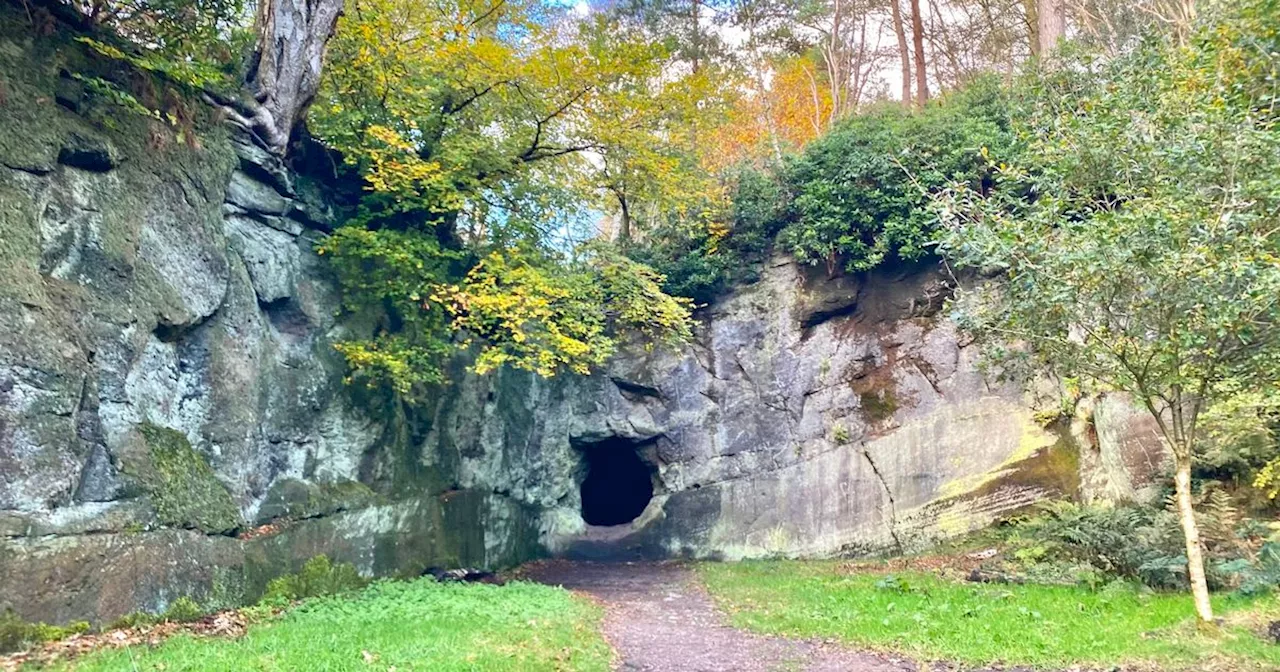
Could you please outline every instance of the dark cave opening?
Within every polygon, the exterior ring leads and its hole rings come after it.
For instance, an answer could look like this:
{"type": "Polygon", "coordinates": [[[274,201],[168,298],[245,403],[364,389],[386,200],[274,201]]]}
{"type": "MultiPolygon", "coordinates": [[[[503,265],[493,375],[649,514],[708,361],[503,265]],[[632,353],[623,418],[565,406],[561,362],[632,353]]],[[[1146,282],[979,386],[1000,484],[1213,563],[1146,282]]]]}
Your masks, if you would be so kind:
{"type": "Polygon", "coordinates": [[[641,457],[636,443],[619,437],[580,446],[586,458],[587,474],[581,485],[582,516],[588,525],[597,526],[621,525],[635,520],[646,508],[653,496],[653,470],[641,457]]]}

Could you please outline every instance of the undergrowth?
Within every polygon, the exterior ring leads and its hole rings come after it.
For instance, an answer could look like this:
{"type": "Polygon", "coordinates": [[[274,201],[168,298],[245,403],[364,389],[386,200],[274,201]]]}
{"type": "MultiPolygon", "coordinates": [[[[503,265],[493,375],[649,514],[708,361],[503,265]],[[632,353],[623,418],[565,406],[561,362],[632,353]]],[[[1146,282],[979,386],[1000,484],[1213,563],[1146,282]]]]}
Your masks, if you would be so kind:
{"type": "Polygon", "coordinates": [[[63,638],[71,635],[88,631],[91,625],[84,621],[73,622],[65,626],[56,626],[43,623],[28,623],[15,614],[11,609],[0,612],[0,653],[15,651],[31,645],[63,638]]]}
{"type": "MultiPolygon", "coordinates": [[[[1187,585],[1185,548],[1182,534],[1171,502],[1162,507],[1142,505],[1084,506],[1070,502],[1047,502],[1039,506],[1037,514],[1010,522],[994,539],[1004,548],[1005,567],[1035,581],[1081,583],[1095,587],[1117,579],[1137,582],[1154,589],[1185,589],[1187,585]]],[[[1238,589],[1251,594],[1269,591],[1280,583],[1280,543],[1266,538],[1272,531],[1259,521],[1242,517],[1222,490],[1207,490],[1197,507],[1209,583],[1214,590],[1238,589]]]]}
{"type": "Polygon", "coordinates": [[[278,577],[269,583],[262,600],[263,603],[287,602],[307,598],[338,594],[357,590],[368,585],[368,581],[359,575],[354,565],[347,563],[333,563],[326,555],[318,555],[307,562],[299,572],[278,577]]]}

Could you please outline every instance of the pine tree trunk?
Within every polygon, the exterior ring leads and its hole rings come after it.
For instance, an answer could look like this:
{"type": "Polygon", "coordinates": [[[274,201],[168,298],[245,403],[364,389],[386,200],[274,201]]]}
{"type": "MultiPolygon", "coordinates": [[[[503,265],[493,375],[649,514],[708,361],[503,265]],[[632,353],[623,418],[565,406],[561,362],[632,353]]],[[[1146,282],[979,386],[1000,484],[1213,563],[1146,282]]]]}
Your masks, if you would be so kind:
{"type": "Polygon", "coordinates": [[[917,90],[915,103],[917,107],[923,107],[929,98],[929,93],[927,81],[927,73],[924,50],[923,24],[919,0],[911,0],[912,26],[917,90]]]}
{"type": "Polygon", "coordinates": [[[263,0],[259,5],[257,19],[257,42],[246,82],[254,101],[251,106],[251,125],[273,152],[284,155],[294,129],[303,119],[319,88],[326,44],[333,34],[344,4],[343,0],[263,0]]]}
{"type": "Polygon", "coordinates": [[[910,106],[912,99],[912,81],[910,51],[908,43],[899,0],[891,0],[892,21],[900,56],[902,75],[902,99],[905,106],[910,106]]]}

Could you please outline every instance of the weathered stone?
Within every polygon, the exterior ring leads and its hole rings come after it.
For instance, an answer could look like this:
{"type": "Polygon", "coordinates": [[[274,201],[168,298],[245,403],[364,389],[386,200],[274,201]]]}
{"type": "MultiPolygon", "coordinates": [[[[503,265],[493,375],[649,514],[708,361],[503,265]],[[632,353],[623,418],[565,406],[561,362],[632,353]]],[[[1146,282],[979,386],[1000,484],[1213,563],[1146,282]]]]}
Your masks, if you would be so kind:
{"type": "Polygon", "coordinates": [[[46,204],[40,220],[41,256],[40,273],[59,279],[77,280],[84,284],[91,282],[89,275],[93,262],[100,260],[104,252],[102,236],[104,225],[103,214],[94,205],[107,191],[118,188],[114,180],[98,178],[79,170],[67,170],[49,183],[49,190],[44,196],[46,204]]]}
{"type": "Polygon", "coordinates": [[[782,258],[767,264],[761,280],[707,309],[696,345],[683,352],[621,354],[602,375],[541,381],[505,370],[485,380],[464,376],[440,406],[423,451],[427,465],[455,465],[464,486],[493,488],[542,510],[542,542],[554,551],[594,558],[613,553],[629,557],[695,556],[732,558],[774,555],[825,555],[913,549],[981,527],[1047,497],[1074,496],[1081,486],[1076,443],[1039,425],[1032,400],[1016,386],[992,386],[979,371],[975,347],[962,343],[954,325],[936,313],[947,287],[938,268],[878,271],[861,278],[831,282],[782,258]],[[602,532],[582,524],[578,487],[587,474],[582,448],[603,445],[638,451],[657,471],[655,495],[645,513],[621,530],[602,532]]]}
{"type": "Polygon", "coordinates": [[[244,134],[238,134],[232,138],[232,144],[239,161],[240,168],[247,176],[262,182],[280,194],[289,195],[293,194],[292,177],[279,157],[265,149],[252,138],[244,134]]]}
{"type": "Polygon", "coordinates": [[[72,416],[80,386],[72,372],[59,370],[61,362],[46,360],[48,369],[17,365],[7,365],[0,354],[0,509],[35,511],[69,502],[76,485],[80,464],[72,416]]]}
{"type": "Polygon", "coordinates": [[[0,609],[13,608],[24,620],[60,623],[88,618],[101,626],[123,615],[137,611],[161,612],[179,597],[189,596],[206,603],[218,578],[226,579],[227,569],[239,574],[244,562],[241,542],[230,537],[208,536],[190,530],[163,530],[159,531],[16,538],[0,541],[0,609]]]}
{"type": "Polygon", "coordinates": [[[371,489],[357,481],[345,481],[333,483],[313,483],[291,478],[275,481],[258,510],[258,523],[266,523],[276,519],[300,519],[321,517],[339,512],[362,508],[374,502],[375,495],[371,489]]]}
{"type": "Polygon", "coordinates": [[[0,69],[8,97],[0,126],[0,610],[11,606],[29,620],[107,619],[140,609],[159,610],[181,595],[224,606],[240,604],[280,571],[294,571],[318,552],[357,563],[367,574],[415,573],[427,565],[511,563],[536,553],[536,512],[487,488],[459,491],[454,473],[436,473],[421,463],[408,416],[379,417],[353,402],[342,385],[343,361],[331,345],[339,297],[330,269],[313,251],[318,233],[304,229],[318,218],[337,223],[321,182],[311,178],[302,203],[289,200],[293,178],[277,160],[227,138],[219,126],[199,126],[200,143],[188,144],[157,136],[144,119],[118,114],[106,129],[74,114],[87,106],[57,104],[60,65],[95,58],[82,45],[22,37],[14,7],[0,7],[0,69]],[[225,535],[243,520],[279,523],[280,536],[242,541],[225,535]]]}
{"type": "Polygon", "coordinates": [[[55,102],[73,112],[78,113],[82,111],[82,105],[84,101],[84,84],[76,79],[68,72],[64,70],[59,72],[55,93],[55,102]]]}
{"type": "Polygon", "coordinates": [[[147,201],[147,208],[142,214],[142,224],[137,254],[140,261],[155,274],[150,279],[160,291],[161,308],[158,312],[161,324],[177,327],[187,327],[198,323],[213,314],[221,304],[226,293],[229,279],[221,217],[202,209],[203,204],[188,202],[180,185],[171,184],[163,187],[147,201]]]}
{"type": "Polygon", "coordinates": [[[227,187],[226,196],[227,202],[239,207],[250,213],[265,215],[283,215],[290,211],[289,200],[270,185],[255,179],[243,171],[237,171],[232,174],[231,180],[227,187]]]}
{"type": "Polygon", "coordinates": [[[295,237],[268,226],[252,218],[240,216],[231,216],[226,219],[228,240],[240,255],[250,276],[255,291],[260,302],[268,303],[291,296],[294,290],[299,263],[299,252],[295,237]]]}
{"type": "Polygon", "coordinates": [[[122,494],[124,486],[117,469],[116,469],[104,444],[98,444],[93,446],[89,455],[85,462],[75,496],[76,500],[82,502],[112,502],[122,494]]]}
{"type": "Polygon", "coordinates": [[[1118,502],[1122,501],[1149,502],[1159,498],[1161,479],[1171,472],[1171,461],[1155,420],[1150,414],[1130,403],[1123,395],[1109,394],[1097,399],[1086,399],[1078,409],[1078,418],[1072,429],[1075,440],[1081,445],[1082,477],[1082,495],[1086,501],[1118,502]]]}
{"type": "Polygon", "coordinates": [[[80,535],[102,533],[120,533],[152,527],[157,523],[155,511],[146,500],[120,500],[108,502],[96,502],[55,508],[50,510],[31,513],[23,513],[12,511],[0,511],[0,537],[32,537],[80,535]]]}
{"type": "Polygon", "coordinates": [[[310,226],[325,231],[330,231],[342,222],[343,217],[340,208],[333,203],[324,183],[318,180],[303,177],[296,180],[296,199],[293,203],[292,218],[306,223],[310,226]]]}

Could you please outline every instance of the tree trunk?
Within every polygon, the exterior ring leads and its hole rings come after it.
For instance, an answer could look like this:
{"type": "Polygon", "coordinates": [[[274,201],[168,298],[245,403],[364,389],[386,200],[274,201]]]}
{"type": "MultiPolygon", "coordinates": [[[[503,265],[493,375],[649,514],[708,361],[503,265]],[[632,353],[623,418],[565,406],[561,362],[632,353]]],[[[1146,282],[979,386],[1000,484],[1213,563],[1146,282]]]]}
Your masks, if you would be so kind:
{"type": "Polygon", "coordinates": [[[844,116],[846,104],[848,80],[849,73],[844,70],[846,49],[843,39],[844,6],[842,0],[834,0],[831,17],[831,26],[827,44],[824,48],[824,58],[828,72],[831,100],[831,111],[827,123],[828,127],[844,116]]]}
{"type": "Polygon", "coordinates": [[[246,81],[255,103],[251,108],[253,129],[259,133],[269,148],[278,155],[284,154],[294,129],[303,119],[318,90],[326,45],[333,34],[344,4],[344,0],[261,0],[257,16],[257,42],[246,81]]]}
{"type": "Polygon", "coordinates": [[[617,236],[618,242],[623,243],[630,242],[632,236],[631,225],[631,217],[626,197],[619,195],[617,196],[620,206],[619,228],[617,236]]]}
{"type": "Polygon", "coordinates": [[[923,24],[919,0],[911,0],[912,25],[917,92],[915,103],[917,107],[923,107],[929,99],[929,93],[927,81],[927,72],[924,51],[924,45],[923,24]]]}
{"type": "Polygon", "coordinates": [[[805,73],[810,85],[811,98],[813,105],[813,111],[812,126],[815,136],[820,135],[823,129],[821,114],[821,105],[820,92],[813,72],[805,65],[801,63],[801,67],[805,73]]]}
{"type": "Polygon", "coordinates": [[[1179,45],[1185,45],[1188,38],[1193,30],[1197,15],[1197,11],[1195,0],[1179,0],[1175,5],[1173,22],[1175,26],[1175,35],[1179,45]]]}
{"type": "Polygon", "coordinates": [[[1038,51],[1039,55],[1048,55],[1055,49],[1065,34],[1065,19],[1062,0],[1037,0],[1036,12],[1037,24],[1038,51]]]}
{"type": "Polygon", "coordinates": [[[902,99],[905,106],[910,106],[912,99],[911,87],[912,83],[910,49],[908,43],[899,0],[891,0],[892,22],[898,46],[902,73],[902,99]]]}
{"type": "Polygon", "coordinates": [[[1192,501],[1191,484],[1191,452],[1189,446],[1175,448],[1175,479],[1177,508],[1180,523],[1184,533],[1188,566],[1188,575],[1197,615],[1203,622],[1212,622],[1213,616],[1205,574],[1203,553],[1192,501]]]}
{"type": "Polygon", "coordinates": [[[695,74],[699,72],[701,67],[702,45],[700,22],[700,8],[701,0],[693,0],[691,6],[692,14],[691,18],[693,34],[693,49],[692,70],[695,74]]]}
{"type": "Polygon", "coordinates": [[[1029,48],[1032,58],[1037,58],[1040,54],[1040,44],[1038,22],[1037,8],[1038,0],[1022,0],[1028,32],[1029,42],[1029,48]]]}

